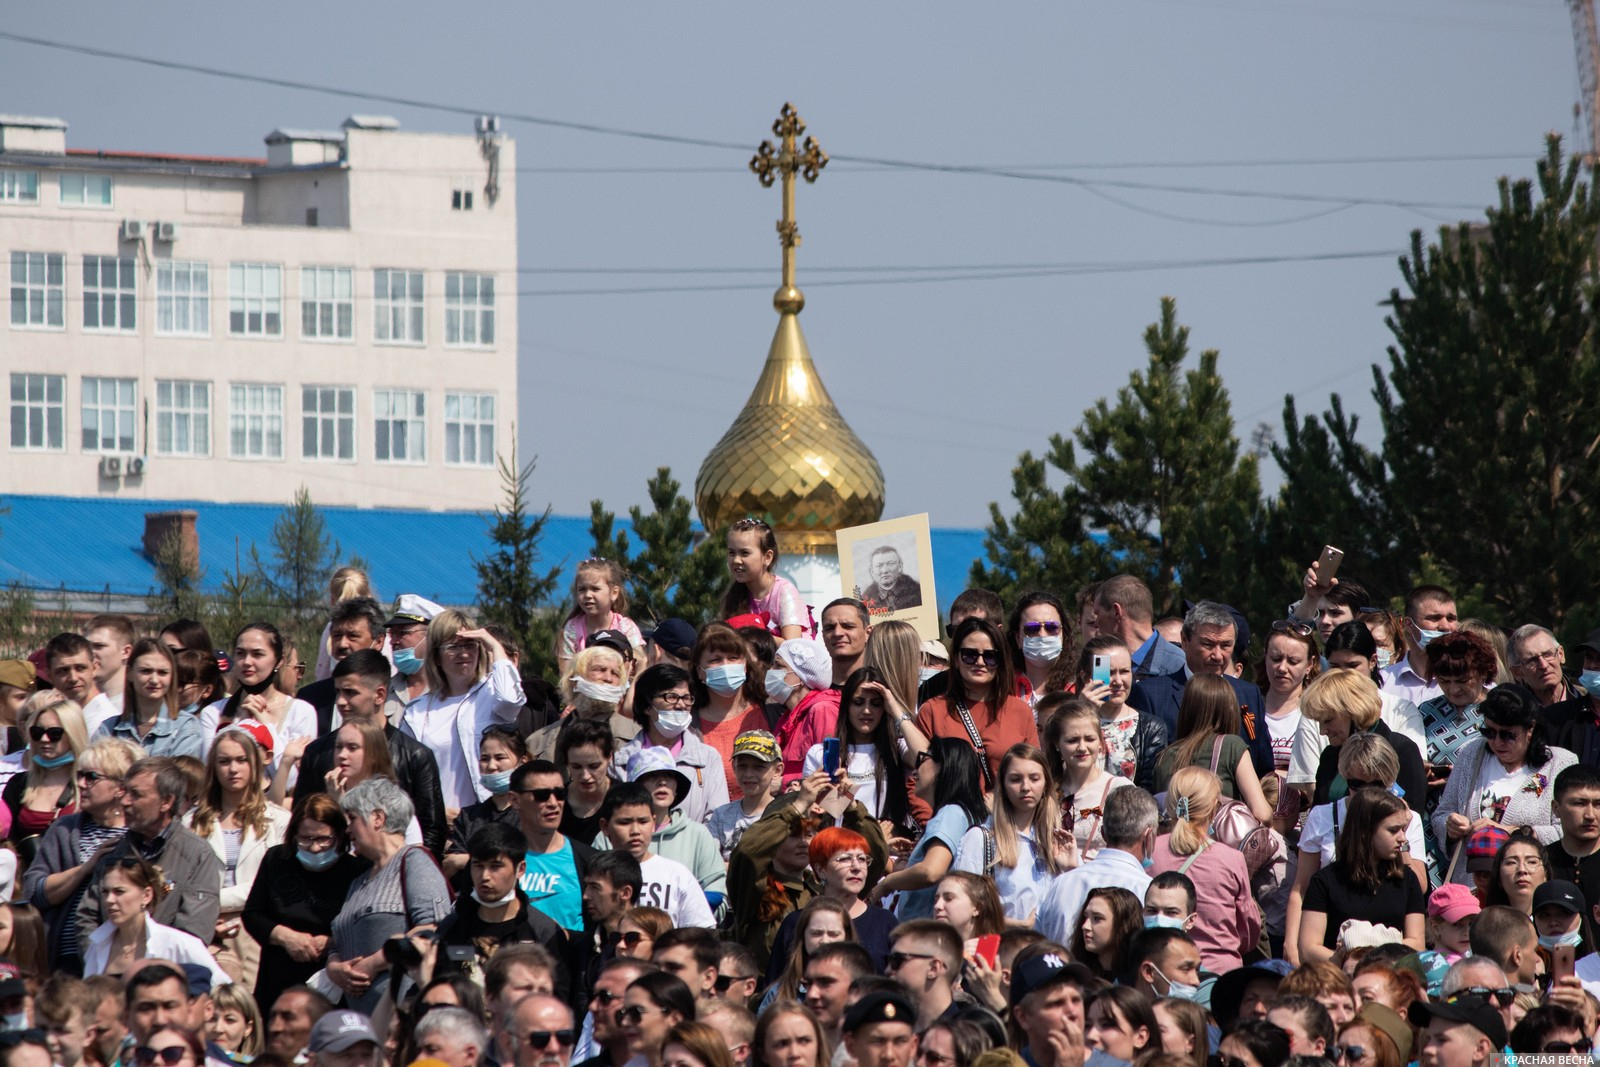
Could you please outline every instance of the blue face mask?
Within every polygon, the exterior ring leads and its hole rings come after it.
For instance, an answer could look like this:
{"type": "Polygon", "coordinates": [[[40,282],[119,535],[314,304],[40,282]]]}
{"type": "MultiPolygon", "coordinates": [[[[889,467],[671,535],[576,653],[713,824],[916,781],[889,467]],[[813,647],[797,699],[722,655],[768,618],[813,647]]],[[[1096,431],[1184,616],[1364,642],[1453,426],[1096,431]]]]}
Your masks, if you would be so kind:
{"type": "Polygon", "coordinates": [[[919,669],[919,685],[925,683],[930,679],[938,674],[945,673],[945,669],[941,668],[926,667],[919,669]]]}
{"type": "Polygon", "coordinates": [[[52,769],[70,764],[75,761],[75,755],[69,751],[52,759],[46,759],[36,755],[31,758],[34,766],[46,769],[52,769]]]}
{"type": "Polygon", "coordinates": [[[1140,861],[1143,868],[1146,872],[1153,870],[1154,865],[1154,861],[1152,857],[1147,857],[1140,861]]]}
{"type": "Polygon", "coordinates": [[[417,657],[414,649],[406,648],[393,650],[393,662],[396,669],[403,675],[412,676],[422,669],[423,661],[417,657]]]}
{"type": "Polygon", "coordinates": [[[1186,921],[1186,917],[1174,917],[1163,915],[1145,915],[1144,920],[1145,929],[1165,928],[1182,930],[1186,921]]]}
{"type": "Polygon", "coordinates": [[[1447,632],[1438,630],[1427,630],[1417,627],[1413,622],[1413,627],[1416,631],[1418,635],[1418,646],[1425,649],[1431,641],[1443,636],[1447,632]]]}
{"type": "Polygon", "coordinates": [[[734,694],[744,685],[746,678],[746,670],[743,664],[720,664],[705,670],[705,684],[713,691],[721,695],[726,696],[734,694]]]}
{"type": "Polygon", "coordinates": [[[339,861],[339,852],[332,848],[319,853],[314,853],[301,849],[296,849],[296,857],[303,867],[311,871],[324,871],[339,861]]]}
{"type": "Polygon", "coordinates": [[[1554,937],[1539,936],[1538,941],[1540,946],[1548,950],[1552,950],[1556,947],[1561,946],[1579,947],[1581,943],[1581,936],[1579,932],[1574,931],[1565,935],[1554,937]]]}
{"type": "Polygon", "coordinates": [[[480,777],[482,784],[492,795],[499,796],[509,792],[512,771],[482,773],[480,777]]]}
{"type": "Polygon", "coordinates": [[[1198,997],[1199,986],[1195,984],[1176,983],[1163,974],[1160,970],[1156,968],[1156,974],[1168,983],[1169,989],[1166,995],[1175,999],[1193,1001],[1198,997]]]}
{"type": "Polygon", "coordinates": [[[1600,670],[1585,670],[1579,674],[1578,682],[1589,692],[1594,695],[1600,696],[1600,670]]]}

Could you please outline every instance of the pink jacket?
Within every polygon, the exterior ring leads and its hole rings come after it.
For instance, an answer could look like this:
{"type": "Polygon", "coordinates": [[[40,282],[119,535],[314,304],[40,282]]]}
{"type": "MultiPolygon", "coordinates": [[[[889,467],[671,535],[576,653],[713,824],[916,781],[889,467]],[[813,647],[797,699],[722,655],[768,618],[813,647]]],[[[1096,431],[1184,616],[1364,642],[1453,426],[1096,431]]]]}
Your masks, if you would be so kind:
{"type": "Polygon", "coordinates": [[[811,747],[836,734],[841,694],[837,690],[825,689],[811,692],[779,721],[775,734],[783,759],[783,787],[787,788],[801,777],[805,757],[811,747]]]}
{"type": "Polygon", "coordinates": [[[1245,859],[1237,849],[1213,840],[1195,856],[1178,856],[1170,847],[1170,834],[1158,838],[1154,852],[1152,874],[1180,870],[1189,859],[1195,860],[1184,873],[1195,884],[1197,896],[1196,921],[1190,933],[1200,952],[1203,969],[1221,975],[1242,965],[1242,953],[1256,947],[1261,931],[1261,913],[1253,897],[1245,859]]]}

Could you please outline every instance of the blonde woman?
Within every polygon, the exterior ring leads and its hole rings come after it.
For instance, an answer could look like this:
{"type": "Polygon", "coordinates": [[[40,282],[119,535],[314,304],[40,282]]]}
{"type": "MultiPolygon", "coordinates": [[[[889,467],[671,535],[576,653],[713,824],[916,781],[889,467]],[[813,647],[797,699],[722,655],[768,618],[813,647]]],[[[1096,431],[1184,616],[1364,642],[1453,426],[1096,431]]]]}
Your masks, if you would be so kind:
{"type": "Polygon", "coordinates": [[[628,662],[619,651],[606,645],[591,645],[578,652],[559,685],[564,709],[562,717],[534,732],[529,739],[528,748],[533,760],[555,760],[562,739],[573,724],[584,720],[608,726],[618,746],[637,736],[638,725],[618,712],[622,702],[629,690],[628,662]]]}
{"type": "Polygon", "coordinates": [[[264,1050],[265,1028],[259,1007],[248,989],[236,983],[219,986],[211,995],[215,1013],[206,1028],[206,1037],[225,1050],[246,1063],[264,1050]]]}
{"type": "Polygon", "coordinates": [[[272,739],[265,725],[247,719],[221,730],[208,755],[206,780],[200,801],[188,821],[195,834],[208,841],[223,867],[215,941],[222,949],[218,961],[249,988],[254,988],[261,947],[242,929],[241,916],[267,849],[282,843],[290,813],[268,800],[264,789],[265,769],[272,739]]]}
{"type": "Polygon", "coordinates": [[[882,674],[885,704],[893,729],[906,743],[910,760],[928,747],[928,740],[914,724],[917,707],[916,695],[920,682],[923,642],[916,628],[904,621],[890,620],[873,626],[867,641],[863,666],[874,667],[882,674]]]}
{"type": "Polygon", "coordinates": [[[490,798],[489,790],[482,785],[478,763],[478,743],[484,729],[495,722],[514,722],[525,701],[521,680],[503,646],[486,630],[474,627],[468,618],[454,609],[444,609],[428,625],[425,670],[429,689],[426,696],[405,708],[400,728],[435,752],[438,761],[440,782],[448,817],[452,819],[463,808],[490,798]]]}
{"type": "Polygon", "coordinates": [[[79,797],[76,776],[76,760],[89,746],[80,706],[55,690],[47,690],[30,695],[23,703],[19,719],[26,744],[22,754],[23,772],[10,778],[0,796],[7,811],[11,828],[8,837],[17,844],[20,862],[26,867],[35,854],[40,837],[59,816],[76,810],[79,797]]]}
{"type": "MultiPolygon", "coordinates": [[[[330,578],[329,587],[329,603],[331,608],[343,601],[360,597],[376,599],[368,577],[360,568],[346,565],[336,570],[330,578]]],[[[314,680],[320,681],[330,677],[336,661],[333,656],[331,645],[331,622],[325,625],[318,641],[314,680]]]]}
{"type": "Polygon", "coordinates": [[[1256,947],[1262,928],[1262,915],[1252,895],[1249,874],[1243,855],[1236,849],[1210,837],[1208,830],[1222,796],[1219,777],[1203,767],[1182,767],[1173,774],[1166,795],[1167,814],[1173,825],[1170,833],[1158,837],[1154,848],[1152,875],[1175,870],[1187,876],[1196,887],[1195,923],[1189,932],[1201,954],[1203,968],[1219,975],[1242,966],[1242,956],[1256,947]]]}
{"type": "Polygon", "coordinates": [[[1364,733],[1372,733],[1386,740],[1395,751],[1399,765],[1398,785],[1408,806],[1419,813],[1424,810],[1427,797],[1424,763],[1419,747],[1407,736],[1390,728],[1382,719],[1383,701],[1376,684],[1361,670],[1335,669],[1322,674],[1307,687],[1301,698],[1300,707],[1306,720],[1316,723],[1327,744],[1320,757],[1315,774],[1314,805],[1320,805],[1347,794],[1348,786],[1338,771],[1339,748],[1352,737],[1364,733]]]}
{"type": "Polygon", "coordinates": [[[986,824],[969,829],[961,840],[953,868],[993,879],[1004,906],[1006,919],[1032,923],[1046,888],[1059,872],[1078,865],[1076,843],[1069,833],[1058,838],[1061,814],[1048,758],[1037,746],[1019,743],[1008,749],[1000,761],[999,780],[993,812],[986,824]]]}

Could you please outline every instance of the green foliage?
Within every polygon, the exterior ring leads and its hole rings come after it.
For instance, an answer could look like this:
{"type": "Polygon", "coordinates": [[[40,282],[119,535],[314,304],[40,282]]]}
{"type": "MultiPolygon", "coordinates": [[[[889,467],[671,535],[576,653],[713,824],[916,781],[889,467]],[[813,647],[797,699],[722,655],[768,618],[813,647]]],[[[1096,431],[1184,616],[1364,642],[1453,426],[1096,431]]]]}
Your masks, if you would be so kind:
{"type": "Polygon", "coordinates": [[[652,511],[634,505],[629,511],[633,536],[637,541],[637,552],[626,531],[613,532],[615,516],[597,500],[591,504],[592,555],[624,562],[631,616],[646,629],[662,618],[679,617],[697,626],[717,617],[721,595],[728,581],[724,549],[725,537],[697,536],[692,524],[693,504],[680,493],[681,484],[672,478],[670,468],[661,467],[646,484],[652,511]]]}
{"type": "Polygon", "coordinates": [[[488,525],[489,538],[494,548],[482,558],[473,558],[478,577],[478,604],[482,622],[503,625],[521,644],[524,675],[556,675],[554,645],[560,626],[559,613],[548,606],[558,586],[560,567],[542,570],[539,544],[551,513],[549,508],[535,515],[530,509],[528,484],[538,459],[519,468],[514,447],[510,460],[500,456],[499,469],[505,496],[488,525]]]}
{"type": "Polygon", "coordinates": [[[273,523],[270,557],[264,561],[256,544],[250,547],[251,584],[237,589],[236,606],[242,611],[253,598],[263,613],[257,617],[272,621],[300,651],[302,659],[314,661],[322,627],[326,621],[328,584],[343,551],[328,535],[325,520],[313,502],[308,491],[303,485],[273,523]]]}

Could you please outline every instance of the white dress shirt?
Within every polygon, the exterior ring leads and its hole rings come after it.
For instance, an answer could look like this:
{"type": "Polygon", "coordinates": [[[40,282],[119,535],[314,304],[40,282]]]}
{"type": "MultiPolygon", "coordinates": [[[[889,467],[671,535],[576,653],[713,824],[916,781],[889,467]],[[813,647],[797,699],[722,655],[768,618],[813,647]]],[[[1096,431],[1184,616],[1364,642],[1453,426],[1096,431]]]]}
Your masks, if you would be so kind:
{"type": "Polygon", "coordinates": [[[1090,890],[1099,887],[1122,887],[1135,894],[1142,906],[1151,879],[1139,859],[1129,852],[1107,846],[1100,849],[1093,859],[1057,876],[1044,893],[1039,908],[1036,927],[1047,939],[1062,944],[1070,944],[1072,935],[1078,924],[1080,912],[1090,890]]]}

